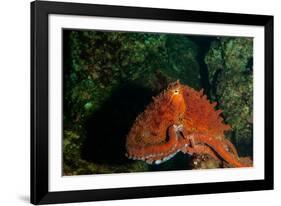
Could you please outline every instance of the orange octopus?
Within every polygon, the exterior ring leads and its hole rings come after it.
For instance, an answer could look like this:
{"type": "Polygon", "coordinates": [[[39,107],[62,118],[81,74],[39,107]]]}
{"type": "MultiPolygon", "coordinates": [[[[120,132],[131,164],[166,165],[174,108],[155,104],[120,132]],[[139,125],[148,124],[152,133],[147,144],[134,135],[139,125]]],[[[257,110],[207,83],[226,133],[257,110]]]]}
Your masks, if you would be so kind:
{"type": "Polygon", "coordinates": [[[126,143],[127,157],[131,159],[145,161],[149,164],[159,164],[168,160],[173,157],[176,153],[181,152],[189,154],[206,154],[216,159],[222,160],[232,167],[246,167],[247,165],[242,164],[239,158],[236,150],[232,143],[224,137],[224,132],[230,130],[230,126],[223,123],[223,119],[220,115],[222,111],[213,109],[217,103],[211,103],[203,93],[203,89],[199,92],[185,85],[180,84],[178,81],[173,83],[169,84],[168,88],[157,96],[153,98],[153,102],[148,105],[144,112],[137,117],[127,137],[126,143]]]}

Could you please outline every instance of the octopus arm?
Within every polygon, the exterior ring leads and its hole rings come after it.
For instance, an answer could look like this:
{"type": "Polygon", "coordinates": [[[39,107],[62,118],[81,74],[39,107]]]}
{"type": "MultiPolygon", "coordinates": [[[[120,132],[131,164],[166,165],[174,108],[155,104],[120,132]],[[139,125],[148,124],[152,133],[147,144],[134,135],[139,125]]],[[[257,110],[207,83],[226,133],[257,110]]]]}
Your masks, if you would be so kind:
{"type": "Polygon", "coordinates": [[[236,149],[232,143],[227,139],[224,140],[224,141],[227,146],[231,151],[234,155],[238,157],[238,153],[236,149]]]}
{"type": "Polygon", "coordinates": [[[195,153],[202,154],[207,154],[211,156],[213,158],[217,160],[218,159],[219,159],[214,151],[215,150],[213,150],[208,146],[204,144],[196,144],[198,145],[194,145],[194,147],[184,147],[182,150],[183,153],[187,153],[191,155],[195,153]]]}
{"type": "Polygon", "coordinates": [[[228,152],[224,147],[224,146],[221,141],[216,139],[207,137],[202,135],[199,135],[195,137],[195,141],[198,142],[203,142],[210,147],[224,160],[231,165],[235,167],[246,167],[239,161],[238,157],[236,157],[228,152]]]}
{"type": "Polygon", "coordinates": [[[178,138],[175,130],[173,126],[170,126],[168,130],[168,138],[166,142],[163,142],[157,145],[137,146],[131,146],[127,148],[128,153],[128,157],[132,159],[147,160],[150,162],[163,159],[176,152],[177,150],[178,142],[178,138]]]}

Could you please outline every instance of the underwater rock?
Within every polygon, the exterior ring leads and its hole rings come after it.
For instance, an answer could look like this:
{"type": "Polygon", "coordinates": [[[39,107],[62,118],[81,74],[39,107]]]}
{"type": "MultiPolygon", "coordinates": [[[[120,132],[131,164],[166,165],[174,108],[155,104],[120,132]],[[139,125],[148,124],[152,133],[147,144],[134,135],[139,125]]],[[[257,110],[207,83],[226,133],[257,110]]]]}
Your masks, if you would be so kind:
{"type": "Polygon", "coordinates": [[[110,96],[115,88],[127,82],[133,82],[149,89],[157,93],[167,87],[168,83],[180,78],[185,83],[195,88],[199,88],[199,67],[196,61],[197,49],[196,45],[184,35],[149,34],[145,33],[113,32],[89,31],[64,31],[64,51],[65,55],[64,66],[64,79],[65,85],[64,89],[65,99],[65,107],[68,112],[64,115],[69,115],[65,120],[70,120],[83,121],[99,108],[103,102],[110,96]],[[82,108],[90,102],[92,106],[86,109],[82,108]]]}
{"type": "MultiPolygon", "coordinates": [[[[167,59],[168,61],[166,66],[162,69],[168,76],[173,78],[173,81],[180,79],[182,83],[188,85],[193,88],[200,89],[200,78],[199,65],[197,61],[198,50],[198,46],[186,36],[182,35],[167,35],[166,45],[167,59]]],[[[162,90],[168,86],[166,85],[162,90]]]]}
{"type": "Polygon", "coordinates": [[[253,38],[240,38],[222,37],[215,41],[214,41],[205,59],[206,64],[208,65],[210,82],[211,82],[211,94],[212,100],[217,101],[219,106],[224,112],[225,121],[232,126],[232,131],[228,134],[228,138],[234,143],[240,155],[245,156],[252,156],[253,150],[252,151],[253,141],[253,64],[253,38]]]}
{"type": "Polygon", "coordinates": [[[190,167],[193,169],[210,169],[221,168],[222,166],[222,161],[218,159],[212,157],[212,156],[205,154],[197,154],[193,155],[191,160],[190,163],[190,167]]]}

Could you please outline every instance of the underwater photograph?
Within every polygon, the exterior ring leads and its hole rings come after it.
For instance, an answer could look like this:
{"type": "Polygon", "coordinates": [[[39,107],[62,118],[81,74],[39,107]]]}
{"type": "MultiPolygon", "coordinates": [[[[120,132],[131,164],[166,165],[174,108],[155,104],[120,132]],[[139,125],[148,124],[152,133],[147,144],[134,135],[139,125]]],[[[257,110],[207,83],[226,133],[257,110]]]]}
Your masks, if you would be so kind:
{"type": "Polygon", "coordinates": [[[64,176],[140,172],[207,169],[253,167],[253,38],[247,37],[213,36],[140,32],[110,31],[63,29],[63,117],[63,166],[62,171],[64,176]]]}

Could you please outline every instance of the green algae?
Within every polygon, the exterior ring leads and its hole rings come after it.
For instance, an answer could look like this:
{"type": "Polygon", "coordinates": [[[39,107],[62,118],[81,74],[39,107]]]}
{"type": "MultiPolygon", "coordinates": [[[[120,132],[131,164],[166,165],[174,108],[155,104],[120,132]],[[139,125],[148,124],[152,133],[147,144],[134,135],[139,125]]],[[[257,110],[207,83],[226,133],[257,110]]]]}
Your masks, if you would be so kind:
{"type": "Polygon", "coordinates": [[[253,38],[238,38],[222,37],[213,43],[205,59],[206,64],[208,65],[210,82],[212,83],[211,96],[214,101],[217,101],[220,107],[223,111],[224,120],[232,127],[232,131],[228,135],[237,148],[241,156],[252,156],[253,132],[253,67],[252,63],[253,59],[253,38]]]}

